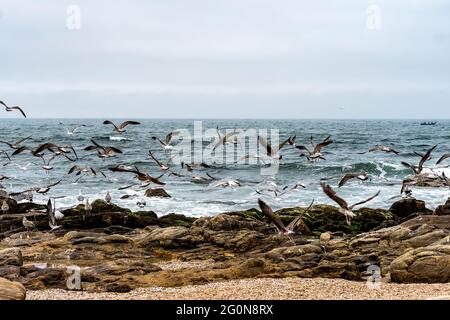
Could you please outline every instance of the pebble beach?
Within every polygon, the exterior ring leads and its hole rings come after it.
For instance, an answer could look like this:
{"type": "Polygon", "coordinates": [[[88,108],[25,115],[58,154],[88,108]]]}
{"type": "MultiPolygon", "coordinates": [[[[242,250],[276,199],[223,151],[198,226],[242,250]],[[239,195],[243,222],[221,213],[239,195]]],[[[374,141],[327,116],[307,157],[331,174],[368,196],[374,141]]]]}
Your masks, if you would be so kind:
{"type": "Polygon", "coordinates": [[[192,285],[174,288],[152,287],[136,289],[128,293],[93,293],[58,290],[27,291],[27,300],[206,300],[210,299],[239,300],[374,300],[403,300],[450,299],[450,283],[442,284],[403,284],[381,283],[379,289],[370,289],[365,282],[359,282],[335,279],[314,278],[316,279],[294,278],[275,279],[270,278],[236,280],[200,285],[192,285]]]}

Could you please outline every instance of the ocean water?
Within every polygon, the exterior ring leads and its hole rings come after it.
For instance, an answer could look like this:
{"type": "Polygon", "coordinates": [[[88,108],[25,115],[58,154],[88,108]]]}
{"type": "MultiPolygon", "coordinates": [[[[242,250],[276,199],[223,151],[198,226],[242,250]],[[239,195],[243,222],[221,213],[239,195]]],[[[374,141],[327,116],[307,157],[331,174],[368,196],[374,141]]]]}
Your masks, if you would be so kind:
{"type": "MultiPolygon", "coordinates": [[[[281,141],[291,135],[297,135],[297,144],[309,145],[309,137],[313,135],[317,143],[330,134],[334,143],[323,149],[326,160],[312,164],[299,155],[300,151],[288,146],[281,151],[282,159],[277,173],[270,179],[281,187],[302,182],[307,188],[289,193],[277,199],[269,195],[262,196],[275,208],[301,206],[307,206],[314,198],[317,203],[333,204],[322,192],[319,183],[322,177],[339,176],[350,171],[366,171],[372,178],[367,182],[352,181],[340,189],[336,188],[337,192],[352,204],[381,190],[381,195],[366,206],[387,208],[395,201],[391,198],[400,194],[401,180],[411,175],[411,170],[402,166],[401,161],[417,163],[419,158],[414,155],[414,151],[422,153],[435,144],[439,144],[427,166],[434,168],[437,160],[444,153],[450,152],[450,121],[439,121],[436,126],[421,126],[418,120],[202,120],[203,131],[219,126],[222,130],[231,129],[280,130],[281,141]],[[381,153],[358,154],[378,144],[393,146],[401,155],[381,153]]],[[[46,202],[49,197],[66,196],[57,200],[57,207],[68,207],[77,203],[76,197],[81,193],[89,199],[104,198],[107,190],[112,194],[114,203],[138,211],[137,200],[143,199],[144,191],[130,189],[119,191],[119,187],[136,182],[132,174],[110,172],[108,168],[121,164],[138,166],[141,171],[158,176],[162,171],[148,156],[148,150],[152,150],[155,156],[163,161],[171,156],[170,152],[165,152],[152,136],[164,137],[170,131],[184,129],[193,133],[195,120],[139,120],[141,125],[127,127],[127,132],[120,135],[112,132],[111,126],[102,125],[101,119],[1,119],[0,124],[0,140],[11,142],[23,137],[32,136],[23,144],[33,148],[42,143],[51,142],[58,145],[71,144],[76,150],[80,159],[75,163],[70,162],[62,157],[52,162],[54,169],[47,174],[42,168],[42,159],[33,156],[28,152],[12,157],[13,163],[0,167],[0,173],[10,178],[1,182],[7,192],[16,192],[62,180],[61,184],[55,187],[46,195],[35,195],[35,202],[46,202]],[[91,137],[102,145],[115,146],[124,152],[116,157],[102,160],[97,157],[95,152],[82,150],[90,144],[91,137]],[[86,176],[77,183],[75,174],[68,175],[68,171],[75,164],[84,166],[89,165],[104,172],[107,176],[86,176]],[[86,124],[73,135],[67,134],[67,127],[86,124]],[[129,199],[120,199],[124,194],[134,195],[129,199]]],[[[213,215],[221,212],[255,208],[258,196],[255,192],[269,177],[261,175],[261,164],[242,164],[214,165],[211,169],[195,171],[191,174],[205,176],[205,172],[216,178],[233,178],[239,180],[243,186],[234,189],[212,187],[207,184],[192,183],[189,173],[178,165],[174,165],[173,170],[187,176],[179,177],[166,175],[160,179],[166,183],[164,187],[173,198],[146,198],[146,210],[152,210],[160,215],[174,212],[195,216],[213,215]]],[[[450,188],[413,188],[413,194],[416,198],[425,200],[431,209],[444,202],[450,194],[450,188]]],[[[203,139],[216,139],[214,131],[209,130],[203,139]]],[[[3,143],[0,148],[10,154],[14,151],[3,143]]],[[[2,164],[9,162],[4,155],[0,155],[2,164]]],[[[327,181],[333,186],[337,186],[338,179],[327,181]]],[[[239,146],[233,146],[235,153],[239,152],[239,146]]],[[[180,143],[175,137],[174,144],[180,143]]],[[[210,144],[204,141],[203,146],[210,144]]]]}

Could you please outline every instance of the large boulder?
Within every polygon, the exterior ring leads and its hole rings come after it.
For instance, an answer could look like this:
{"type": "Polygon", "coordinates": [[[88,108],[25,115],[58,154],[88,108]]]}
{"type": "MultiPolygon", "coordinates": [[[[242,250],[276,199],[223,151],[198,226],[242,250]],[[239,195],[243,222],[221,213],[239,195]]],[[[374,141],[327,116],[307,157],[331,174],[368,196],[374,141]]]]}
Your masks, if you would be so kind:
{"type": "Polygon", "coordinates": [[[446,283],[450,282],[450,241],[449,244],[441,244],[424,247],[408,251],[393,261],[390,266],[391,278],[392,282],[405,283],[446,283]]]}
{"type": "Polygon", "coordinates": [[[145,196],[148,197],[154,197],[167,198],[171,198],[171,196],[167,193],[165,189],[161,188],[150,188],[145,191],[145,196]]]}
{"type": "Polygon", "coordinates": [[[191,246],[192,243],[188,228],[177,226],[179,227],[156,228],[153,230],[146,236],[137,243],[140,245],[146,247],[151,247],[158,246],[170,248],[177,247],[182,247],[191,246]]]}
{"type": "Polygon", "coordinates": [[[0,278],[0,300],[25,300],[26,296],[26,289],[21,283],[17,282],[10,281],[6,279],[2,278],[0,278]]]}
{"type": "Polygon", "coordinates": [[[450,199],[449,197],[444,205],[440,205],[435,209],[434,214],[437,215],[450,215],[450,199]]]}
{"type": "Polygon", "coordinates": [[[425,202],[421,200],[417,200],[413,198],[406,198],[398,201],[392,204],[391,208],[388,210],[391,212],[396,216],[398,217],[405,218],[418,213],[422,213],[424,214],[432,212],[426,208],[425,203],[425,202]]]}

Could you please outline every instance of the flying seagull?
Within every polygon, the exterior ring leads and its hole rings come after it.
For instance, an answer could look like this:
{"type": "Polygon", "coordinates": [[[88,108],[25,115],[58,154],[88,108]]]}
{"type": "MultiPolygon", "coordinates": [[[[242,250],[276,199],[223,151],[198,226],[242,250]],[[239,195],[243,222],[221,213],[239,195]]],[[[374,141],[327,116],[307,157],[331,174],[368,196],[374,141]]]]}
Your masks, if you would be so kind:
{"type": "Polygon", "coordinates": [[[323,182],[322,181],[321,186],[325,194],[332,200],[336,202],[339,206],[339,212],[343,214],[346,218],[348,226],[349,225],[351,225],[351,219],[355,217],[356,216],[352,211],[355,207],[366,203],[372,200],[377,197],[380,193],[380,191],[379,190],[376,194],[369,198],[365,200],[359,202],[352,205],[348,205],[348,204],[343,198],[339,197],[333,189],[328,185],[323,182]]]}
{"type": "Polygon", "coordinates": [[[25,117],[23,118],[27,118],[26,114],[24,112],[21,107],[17,106],[10,107],[6,105],[6,103],[2,101],[0,101],[0,104],[4,106],[6,111],[8,112],[12,112],[16,110],[17,110],[25,117]]]}
{"type": "Polygon", "coordinates": [[[114,129],[113,131],[120,133],[122,133],[126,131],[125,128],[129,125],[140,125],[140,122],[134,121],[126,121],[118,125],[118,126],[111,121],[110,120],[106,120],[102,123],[105,125],[113,125],[114,129]]]}
{"type": "Polygon", "coordinates": [[[364,154],[372,152],[376,152],[378,151],[388,153],[393,153],[397,155],[400,153],[391,147],[386,146],[382,145],[378,145],[370,149],[366,152],[361,153],[359,154],[364,154]]]}
{"type": "Polygon", "coordinates": [[[152,183],[160,185],[165,185],[165,183],[159,180],[164,174],[163,174],[158,177],[154,177],[148,174],[144,173],[143,173],[136,167],[134,167],[134,169],[125,168],[122,166],[115,166],[117,167],[109,168],[110,171],[117,172],[133,173],[137,176],[135,177],[144,184],[148,185],[152,183]]]}
{"type": "Polygon", "coordinates": [[[425,155],[423,155],[417,166],[413,165],[410,164],[402,161],[401,164],[413,170],[413,171],[416,175],[420,175],[422,173],[423,169],[423,165],[430,159],[431,155],[431,154],[437,146],[438,145],[436,145],[429,149],[425,155]]]}
{"type": "Polygon", "coordinates": [[[210,183],[210,187],[221,187],[226,188],[224,187],[229,187],[232,189],[234,189],[241,186],[241,184],[238,180],[232,179],[224,179],[210,183]]]}
{"type": "Polygon", "coordinates": [[[224,135],[220,132],[219,128],[217,125],[216,129],[219,140],[215,145],[213,148],[213,151],[217,149],[218,147],[229,144],[237,144],[240,142],[239,141],[236,136],[239,133],[235,130],[224,135]]]}
{"type": "Polygon", "coordinates": [[[92,141],[93,145],[89,146],[84,149],[85,151],[96,150],[99,158],[103,158],[103,159],[112,157],[116,156],[116,153],[122,154],[123,153],[120,149],[110,146],[102,146],[92,139],[91,138],[91,143],[92,141]]]}
{"type": "Polygon", "coordinates": [[[78,129],[80,129],[82,127],[87,127],[87,125],[83,124],[79,125],[76,126],[72,127],[71,127],[67,129],[67,134],[70,135],[74,135],[78,129]]]}
{"type": "Polygon", "coordinates": [[[11,143],[3,141],[0,141],[0,143],[2,143],[7,145],[12,149],[16,150],[20,148],[21,147],[20,144],[21,144],[25,141],[31,138],[31,136],[27,136],[29,137],[22,138],[16,141],[11,143]]]}
{"type": "Polygon", "coordinates": [[[165,151],[168,151],[174,148],[173,147],[171,144],[172,139],[175,132],[169,132],[171,133],[167,134],[164,140],[165,141],[160,140],[158,137],[154,136],[150,137],[154,140],[159,142],[165,151]]]}
{"type": "Polygon", "coordinates": [[[310,141],[313,148],[313,150],[308,149],[307,147],[303,145],[297,146],[295,147],[300,150],[304,150],[308,152],[308,155],[302,154],[300,155],[302,156],[306,156],[307,158],[310,162],[314,162],[318,160],[318,159],[322,159],[325,160],[321,152],[321,149],[326,146],[330,145],[334,141],[330,140],[331,136],[329,136],[322,141],[321,143],[317,144],[315,144],[312,136],[311,135],[310,141]]]}
{"type": "Polygon", "coordinates": [[[283,159],[281,155],[279,155],[279,151],[288,143],[291,145],[294,145],[294,138],[290,137],[281,143],[276,147],[272,147],[267,141],[265,137],[260,136],[259,135],[258,140],[260,144],[264,149],[267,156],[274,159],[279,160],[283,159]]]}
{"type": "Polygon", "coordinates": [[[296,218],[286,227],[282,221],[264,201],[258,198],[258,203],[262,212],[270,221],[270,222],[274,224],[277,230],[281,234],[290,235],[295,233],[295,229],[300,221],[302,221],[303,216],[310,210],[314,203],[314,199],[308,208],[300,215],[296,218]]]}
{"type": "Polygon", "coordinates": [[[339,185],[339,188],[345,185],[349,180],[354,179],[358,179],[362,181],[365,181],[369,179],[369,177],[367,173],[363,172],[359,172],[357,173],[348,173],[343,176],[340,181],[338,187],[339,185]]]}
{"type": "Polygon", "coordinates": [[[47,213],[49,221],[49,226],[52,232],[53,231],[61,228],[62,226],[57,224],[56,211],[56,204],[55,202],[53,206],[50,198],[47,203],[47,213]]]}
{"type": "Polygon", "coordinates": [[[448,154],[444,154],[437,162],[436,165],[438,165],[447,159],[450,158],[450,153],[446,153],[448,154]]]}

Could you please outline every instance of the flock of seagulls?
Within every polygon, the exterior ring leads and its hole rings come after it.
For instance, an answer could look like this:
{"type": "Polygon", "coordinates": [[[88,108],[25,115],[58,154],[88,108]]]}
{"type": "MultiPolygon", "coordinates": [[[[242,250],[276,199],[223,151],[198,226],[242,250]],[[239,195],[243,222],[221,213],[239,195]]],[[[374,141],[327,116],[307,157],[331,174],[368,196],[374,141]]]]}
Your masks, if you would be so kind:
{"type": "MultiPolygon", "coordinates": [[[[206,163],[189,163],[181,162],[179,166],[174,164],[174,156],[169,156],[164,160],[158,158],[150,149],[147,159],[155,163],[161,172],[157,175],[144,171],[136,165],[118,164],[108,167],[108,171],[117,174],[132,174],[136,183],[118,187],[118,191],[133,188],[142,190],[150,185],[165,186],[164,176],[187,177],[194,183],[208,184],[211,188],[226,188],[237,189],[244,184],[233,178],[216,178],[207,171],[213,167],[206,163]]],[[[47,173],[54,169],[53,163],[57,158],[72,163],[66,174],[76,176],[78,181],[87,176],[103,178],[107,178],[106,173],[90,165],[81,165],[77,163],[81,159],[73,146],[69,144],[58,144],[46,142],[35,147],[25,145],[33,137],[29,136],[12,142],[0,141],[11,150],[11,154],[5,150],[0,150],[0,156],[4,155],[9,161],[3,166],[16,165],[25,171],[32,162],[20,166],[12,159],[21,154],[27,154],[42,161],[41,168],[47,173]]],[[[308,139],[311,146],[296,144],[297,137],[293,135],[277,145],[271,145],[263,135],[256,138],[262,151],[258,154],[246,154],[234,163],[253,158],[260,160],[263,165],[274,161],[280,163],[283,158],[282,150],[289,147],[300,152],[299,156],[304,157],[311,163],[326,161],[323,150],[334,143],[330,135],[317,144],[312,136],[308,139]]],[[[272,196],[277,199],[291,192],[298,191],[307,188],[301,181],[294,184],[280,187],[272,179],[267,179],[255,190],[261,210],[273,224],[279,232],[288,235],[292,234],[302,217],[302,215],[286,227],[269,206],[260,196],[272,196]]],[[[353,209],[367,203],[380,195],[380,190],[368,198],[350,205],[343,197],[339,196],[330,184],[325,182],[338,178],[337,188],[342,188],[355,179],[362,183],[371,179],[367,172],[348,172],[340,176],[321,178],[320,185],[323,193],[339,206],[339,211],[345,218],[349,225],[355,216],[353,209]]],[[[425,165],[430,159],[437,145],[429,149],[425,154],[415,153],[419,158],[418,164],[400,163],[411,170],[414,177],[403,180],[400,195],[407,197],[413,196],[410,186],[416,185],[421,178],[433,176],[450,187],[446,174],[438,175],[431,170],[425,170],[425,165]]],[[[7,192],[2,185],[0,191],[3,198],[32,201],[34,193],[45,195],[62,183],[62,178],[52,183],[29,188],[19,192],[7,192]]],[[[105,160],[126,153],[113,145],[103,145],[91,138],[90,144],[83,148],[84,151],[91,151],[99,158],[105,160]]],[[[50,197],[47,204],[47,212],[50,230],[58,230],[61,226],[57,223],[63,216],[61,208],[57,208],[55,197],[50,197]]],[[[225,134],[217,127],[217,140],[212,150],[228,145],[241,145],[238,129],[225,134]]],[[[177,131],[170,132],[163,138],[152,136],[152,140],[159,144],[165,154],[173,149],[177,131]]],[[[118,124],[106,119],[102,124],[112,126],[113,132],[122,135],[129,127],[140,125],[140,122],[129,120],[118,124]]],[[[361,154],[376,152],[382,152],[399,156],[400,152],[389,146],[378,145],[361,154]]],[[[80,192],[76,200],[84,205],[86,213],[92,211],[92,204],[80,192]]],[[[21,107],[8,105],[1,100],[0,103],[7,112],[19,111],[26,119],[26,115],[21,107]]],[[[67,129],[67,135],[75,135],[86,124],[80,124],[67,129]]],[[[24,217],[23,226],[27,231],[34,228],[33,222],[24,217]]],[[[113,201],[112,194],[108,190],[104,199],[109,206],[113,201]]],[[[450,158],[450,154],[443,154],[436,164],[440,164],[450,158]]],[[[5,199],[1,207],[2,212],[8,212],[9,206],[5,199]]],[[[135,203],[140,208],[144,208],[147,202],[141,199],[135,203]]],[[[0,181],[7,180],[8,176],[0,175],[0,181]]],[[[314,201],[304,214],[308,212],[314,201]]]]}

